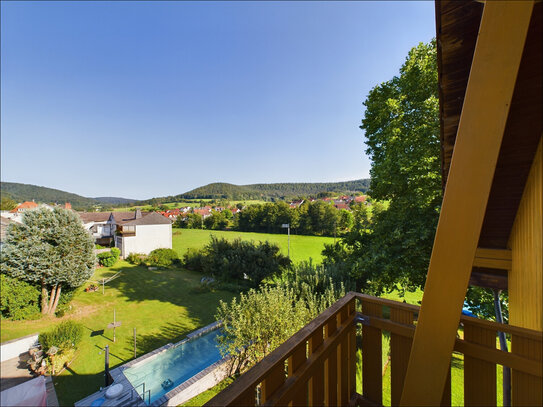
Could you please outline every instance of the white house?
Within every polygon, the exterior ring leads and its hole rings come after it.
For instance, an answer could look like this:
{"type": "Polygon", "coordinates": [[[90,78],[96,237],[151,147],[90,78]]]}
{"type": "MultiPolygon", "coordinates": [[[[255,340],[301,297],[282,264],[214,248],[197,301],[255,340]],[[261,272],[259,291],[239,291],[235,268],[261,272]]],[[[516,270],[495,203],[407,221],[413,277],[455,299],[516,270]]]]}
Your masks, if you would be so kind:
{"type": "Polygon", "coordinates": [[[121,256],[125,257],[132,253],[139,253],[148,254],[153,250],[159,248],[172,248],[172,221],[156,212],[142,212],[138,210],[133,212],[81,212],[79,214],[85,227],[93,236],[98,244],[109,245],[113,240],[116,246],[121,250],[121,256]]]}
{"type": "Polygon", "coordinates": [[[139,253],[148,254],[153,250],[159,248],[172,248],[172,221],[156,212],[144,213],[138,210],[129,218],[120,219],[114,218],[116,225],[115,246],[121,250],[121,256],[125,257],[132,253],[139,253]]]}

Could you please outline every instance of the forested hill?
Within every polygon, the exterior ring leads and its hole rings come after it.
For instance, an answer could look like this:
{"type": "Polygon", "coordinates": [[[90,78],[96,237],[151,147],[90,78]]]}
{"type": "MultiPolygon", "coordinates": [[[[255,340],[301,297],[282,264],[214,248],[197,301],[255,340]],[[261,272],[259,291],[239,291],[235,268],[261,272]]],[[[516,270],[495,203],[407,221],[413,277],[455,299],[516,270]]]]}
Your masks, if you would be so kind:
{"type": "Polygon", "coordinates": [[[7,196],[17,202],[28,201],[34,200],[39,203],[57,203],[61,204],[67,202],[71,203],[74,209],[85,209],[90,208],[96,205],[110,204],[131,203],[136,202],[135,200],[111,197],[89,198],[64,191],[35,185],[18,183],[5,182],[1,182],[0,189],[3,196],[7,196]]]}
{"type": "Polygon", "coordinates": [[[154,198],[153,201],[170,202],[179,201],[185,199],[230,199],[234,200],[255,199],[284,199],[311,195],[315,196],[321,193],[333,193],[344,194],[363,193],[368,190],[370,181],[369,179],[362,179],[353,181],[322,183],[284,183],[262,184],[238,185],[226,183],[213,183],[200,187],[179,195],[161,198],[154,198]]]}

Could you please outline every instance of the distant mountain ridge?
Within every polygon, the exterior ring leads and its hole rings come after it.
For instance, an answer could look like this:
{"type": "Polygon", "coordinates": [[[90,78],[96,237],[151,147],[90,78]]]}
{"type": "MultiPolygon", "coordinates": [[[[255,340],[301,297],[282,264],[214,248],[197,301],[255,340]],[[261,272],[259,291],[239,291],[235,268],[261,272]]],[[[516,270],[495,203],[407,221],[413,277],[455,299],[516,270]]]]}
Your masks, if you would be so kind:
{"type": "Polygon", "coordinates": [[[0,182],[0,190],[2,195],[6,195],[18,202],[35,200],[36,202],[61,204],[69,201],[74,209],[89,209],[98,205],[142,205],[149,204],[154,205],[162,203],[181,201],[187,199],[219,199],[242,200],[261,199],[265,200],[280,199],[289,199],[300,196],[314,196],[323,192],[346,194],[364,193],[369,189],[370,179],[361,179],[352,181],[320,183],[282,183],[238,185],[218,182],[199,187],[185,193],[173,196],[159,197],[146,200],[137,200],[118,197],[102,197],[90,198],[60,190],[36,185],[8,182],[0,182]]]}
{"type": "Polygon", "coordinates": [[[49,203],[63,203],[67,202],[71,203],[74,209],[87,209],[97,205],[110,204],[108,205],[123,204],[128,204],[135,203],[137,200],[123,198],[111,197],[105,197],[91,198],[80,196],[80,195],[56,189],[28,184],[5,182],[0,182],[0,190],[2,195],[6,195],[18,202],[35,200],[36,202],[49,203]]]}
{"type": "Polygon", "coordinates": [[[369,189],[370,179],[361,179],[352,181],[319,183],[279,183],[238,185],[218,182],[199,187],[185,193],[173,196],[157,198],[139,202],[144,203],[171,202],[180,201],[186,199],[229,199],[234,200],[257,199],[284,199],[302,196],[316,195],[323,192],[341,193],[343,194],[364,193],[369,189]]]}

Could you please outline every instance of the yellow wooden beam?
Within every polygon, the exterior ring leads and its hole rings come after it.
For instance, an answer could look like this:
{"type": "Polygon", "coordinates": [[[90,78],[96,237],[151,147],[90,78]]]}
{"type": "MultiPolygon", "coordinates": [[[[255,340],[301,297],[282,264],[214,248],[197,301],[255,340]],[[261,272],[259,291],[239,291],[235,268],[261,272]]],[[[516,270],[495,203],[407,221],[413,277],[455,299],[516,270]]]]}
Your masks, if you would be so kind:
{"type": "Polygon", "coordinates": [[[533,1],[493,1],[485,3],[458,130],[430,263],[425,289],[405,380],[400,405],[422,405],[435,406],[440,404],[458,326],[476,250],[517,75],[533,7],[533,1]]]}
{"type": "Polygon", "coordinates": [[[507,270],[511,270],[512,266],[512,255],[511,250],[507,249],[492,249],[478,248],[476,251],[475,258],[473,263],[473,267],[479,267],[496,269],[507,270]]]}

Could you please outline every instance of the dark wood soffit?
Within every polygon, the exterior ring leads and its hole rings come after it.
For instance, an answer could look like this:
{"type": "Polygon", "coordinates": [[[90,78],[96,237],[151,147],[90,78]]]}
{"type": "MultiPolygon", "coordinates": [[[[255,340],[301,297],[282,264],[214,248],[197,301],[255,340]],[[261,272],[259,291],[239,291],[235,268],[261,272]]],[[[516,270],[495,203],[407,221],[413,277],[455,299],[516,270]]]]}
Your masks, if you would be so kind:
{"type": "MultiPolygon", "coordinates": [[[[496,248],[506,248],[509,236],[522,195],[537,146],[543,132],[542,103],[543,96],[542,75],[543,70],[542,25],[542,2],[535,5],[509,114],[479,241],[479,247],[496,248]]],[[[468,79],[483,8],[483,4],[472,1],[443,0],[436,2],[436,22],[438,46],[438,62],[440,89],[442,160],[443,185],[445,186],[468,79]]]]}

